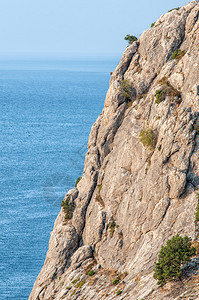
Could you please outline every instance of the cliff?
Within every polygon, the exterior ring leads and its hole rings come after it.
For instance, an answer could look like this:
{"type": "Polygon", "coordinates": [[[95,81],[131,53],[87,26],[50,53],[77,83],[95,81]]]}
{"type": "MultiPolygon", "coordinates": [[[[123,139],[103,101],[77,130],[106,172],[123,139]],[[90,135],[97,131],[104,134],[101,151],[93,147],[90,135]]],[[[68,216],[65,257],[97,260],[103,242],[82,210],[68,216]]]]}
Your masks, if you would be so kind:
{"type": "MultiPolygon", "coordinates": [[[[103,110],[91,130],[83,175],[76,188],[69,191],[64,200],[70,209],[74,209],[72,218],[65,219],[66,211],[62,208],[56,220],[52,231],[45,263],[35,283],[29,299],[143,299],[174,299],[187,291],[188,297],[194,290],[193,299],[199,298],[197,270],[191,277],[191,281],[170,283],[160,290],[153,278],[153,268],[161,247],[167,240],[178,233],[182,236],[189,235],[197,244],[198,230],[194,220],[197,203],[197,191],[199,187],[199,19],[199,1],[193,1],[183,7],[172,11],[160,17],[153,27],[144,32],[139,39],[127,48],[119,64],[112,75],[103,110]]],[[[196,257],[194,264],[196,271],[199,263],[196,257]]]]}

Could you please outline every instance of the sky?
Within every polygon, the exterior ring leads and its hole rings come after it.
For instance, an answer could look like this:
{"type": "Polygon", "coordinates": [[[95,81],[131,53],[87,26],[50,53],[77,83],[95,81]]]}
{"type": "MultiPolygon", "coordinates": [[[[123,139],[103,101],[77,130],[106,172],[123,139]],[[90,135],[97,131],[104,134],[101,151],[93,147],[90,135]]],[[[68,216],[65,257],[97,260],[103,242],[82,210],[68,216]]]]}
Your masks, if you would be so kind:
{"type": "Polygon", "coordinates": [[[0,57],[8,56],[13,57],[58,57],[62,58],[73,57],[116,57],[121,56],[127,45],[124,36],[130,34],[138,36],[144,31],[163,14],[173,8],[185,5],[190,1],[178,0],[168,0],[164,1],[156,0],[143,0],[141,1],[127,0],[27,0],[0,0],[0,39],[1,43],[0,52],[0,57]]]}

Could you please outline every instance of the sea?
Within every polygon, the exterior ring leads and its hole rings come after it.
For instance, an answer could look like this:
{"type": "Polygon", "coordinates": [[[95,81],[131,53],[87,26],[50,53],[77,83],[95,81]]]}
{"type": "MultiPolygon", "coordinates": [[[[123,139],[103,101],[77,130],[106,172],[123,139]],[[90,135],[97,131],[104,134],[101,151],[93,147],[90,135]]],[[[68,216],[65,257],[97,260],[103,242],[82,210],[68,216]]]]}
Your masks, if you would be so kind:
{"type": "Polygon", "coordinates": [[[0,299],[24,300],[28,298],[34,283],[43,265],[48,247],[50,235],[55,220],[60,210],[60,204],[66,192],[75,186],[77,177],[81,177],[84,167],[84,159],[87,148],[87,144],[90,131],[92,125],[102,111],[106,94],[109,84],[110,74],[118,64],[118,59],[75,59],[71,60],[63,59],[28,59],[24,60],[8,59],[2,60],[0,62],[0,299]]]}

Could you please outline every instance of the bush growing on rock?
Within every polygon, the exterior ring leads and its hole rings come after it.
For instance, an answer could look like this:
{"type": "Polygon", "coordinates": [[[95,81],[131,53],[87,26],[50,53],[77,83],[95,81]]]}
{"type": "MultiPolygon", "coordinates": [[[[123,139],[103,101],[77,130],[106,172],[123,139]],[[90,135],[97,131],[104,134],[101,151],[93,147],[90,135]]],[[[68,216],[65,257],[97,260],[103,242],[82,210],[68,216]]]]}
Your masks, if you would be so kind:
{"type": "Polygon", "coordinates": [[[80,279],[80,277],[79,277],[71,282],[73,283],[71,284],[76,284],[80,279]]]}
{"type": "Polygon", "coordinates": [[[167,96],[170,97],[170,104],[175,104],[173,103],[180,104],[181,100],[181,93],[176,89],[169,83],[167,78],[165,77],[164,77],[158,82],[161,86],[161,89],[157,90],[156,91],[154,96],[156,100],[155,101],[156,104],[158,104],[165,100],[165,99],[167,96]],[[175,100],[175,102],[172,101],[175,100]]]}
{"type": "Polygon", "coordinates": [[[127,101],[131,101],[132,99],[132,89],[130,83],[129,84],[128,80],[123,80],[120,82],[120,86],[122,94],[126,99],[127,101]]]}
{"type": "Polygon", "coordinates": [[[91,270],[88,272],[88,276],[92,276],[96,273],[92,270],[91,270]]]}
{"type": "Polygon", "coordinates": [[[70,203],[70,199],[68,198],[67,198],[63,200],[61,204],[62,209],[63,208],[65,215],[65,219],[68,220],[72,218],[73,216],[74,207],[75,207],[73,203],[70,203]]]}
{"type": "Polygon", "coordinates": [[[116,224],[114,220],[110,222],[108,226],[110,232],[111,238],[112,238],[115,231],[116,224]]]}
{"type": "Polygon", "coordinates": [[[120,290],[119,289],[116,293],[117,296],[123,293],[122,292],[121,290],[120,290]]]}
{"type": "Polygon", "coordinates": [[[142,145],[147,146],[150,150],[154,150],[157,142],[157,134],[151,129],[143,129],[140,134],[140,141],[144,144],[142,145]]]}
{"type": "Polygon", "coordinates": [[[117,278],[113,280],[112,284],[115,285],[119,284],[120,281],[119,278],[117,278]]]}
{"type": "Polygon", "coordinates": [[[162,102],[165,98],[165,91],[163,90],[158,90],[155,92],[155,96],[156,100],[155,103],[158,104],[162,102]]]}
{"type": "Polygon", "coordinates": [[[177,234],[176,236],[172,237],[172,239],[167,241],[166,246],[162,246],[162,247],[159,254],[158,261],[155,265],[154,272],[154,276],[153,274],[154,279],[158,280],[157,284],[160,285],[164,285],[166,282],[171,281],[180,277],[181,275],[181,267],[186,263],[190,261],[192,256],[196,254],[196,249],[193,247],[191,247],[191,240],[190,238],[186,236],[183,238],[177,234]]]}
{"type": "Polygon", "coordinates": [[[179,59],[183,57],[185,53],[185,51],[181,51],[181,49],[176,49],[178,50],[174,51],[171,57],[172,60],[178,58],[179,59]]]}
{"type": "Polygon", "coordinates": [[[86,280],[84,278],[83,280],[77,283],[76,287],[80,288],[85,284],[86,280]]]}
{"type": "Polygon", "coordinates": [[[127,34],[124,38],[127,42],[128,40],[129,45],[136,41],[137,39],[137,37],[133,35],[127,34]]]}
{"type": "Polygon", "coordinates": [[[83,177],[78,177],[75,184],[75,187],[77,187],[77,185],[82,178],[83,177]]]}

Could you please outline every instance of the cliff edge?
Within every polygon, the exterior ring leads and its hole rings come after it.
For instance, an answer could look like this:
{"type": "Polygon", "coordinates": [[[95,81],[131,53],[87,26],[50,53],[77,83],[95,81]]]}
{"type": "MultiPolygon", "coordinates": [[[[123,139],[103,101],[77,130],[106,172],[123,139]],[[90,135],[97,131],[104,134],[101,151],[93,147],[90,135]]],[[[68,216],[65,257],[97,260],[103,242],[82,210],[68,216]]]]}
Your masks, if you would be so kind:
{"type": "Polygon", "coordinates": [[[199,289],[197,284],[199,276],[197,272],[199,261],[195,258],[195,270],[189,281],[171,283],[160,289],[153,278],[153,268],[161,247],[167,240],[178,233],[182,236],[188,235],[198,243],[198,228],[195,222],[195,213],[198,200],[197,195],[199,187],[199,1],[192,1],[185,6],[167,13],[159,18],[153,27],[144,32],[137,41],[127,47],[119,64],[112,75],[103,110],[91,130],[83,175],[76,188],[69,191],[64,200],[67,206],[62,208],[54,224],[44,265],[35,283],[29,299],[143,299],[176,299],[184,293],[195,299],[199,299],[199,289]],[[67,207],[74,211],[72,215],[65,218],[67,207]]]}

